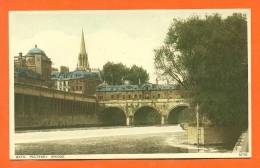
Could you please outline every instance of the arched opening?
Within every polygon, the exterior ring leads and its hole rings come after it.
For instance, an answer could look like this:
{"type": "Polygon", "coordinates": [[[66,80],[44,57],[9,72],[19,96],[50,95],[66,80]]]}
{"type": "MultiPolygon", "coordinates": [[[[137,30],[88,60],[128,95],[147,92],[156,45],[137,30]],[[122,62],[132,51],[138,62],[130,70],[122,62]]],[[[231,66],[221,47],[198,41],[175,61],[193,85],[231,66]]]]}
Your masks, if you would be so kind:
{"type": "Polygon", "coordinates": [[[156,125],[160,124],[160,120],[161,118],[159,112],[155,109],[151,107],[147,106],[145,106],[140,108],[135,112],[134,117],[134,125],[156,125]]]}
{"type": "Polygon", "coordinates": [[[103,126],[115,126],[126,125],[126,117],[123,110],[117,107],[109,107],[98,113],[98,117],[101,122],[103,126]]]}
{"type": "Polygon", "coordinates": [[[168,124],[178,124],[188,122],[188,121],[190,118],[190,111],[187,105],[180,105],[178,106],[177,106],[171,109],[168,115],[168,124]]]}

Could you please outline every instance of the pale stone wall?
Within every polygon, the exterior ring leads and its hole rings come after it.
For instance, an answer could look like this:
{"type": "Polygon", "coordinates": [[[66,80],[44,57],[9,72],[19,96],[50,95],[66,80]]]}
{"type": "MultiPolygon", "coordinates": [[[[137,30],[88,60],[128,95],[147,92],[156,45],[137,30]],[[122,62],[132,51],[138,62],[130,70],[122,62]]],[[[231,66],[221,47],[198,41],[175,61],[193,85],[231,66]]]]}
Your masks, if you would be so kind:
{"type": "MultiPolygon", "coordinates": [[[[203,145],[222,144],[231,144],[235,142],[239,135],[239,129],[231,127],[200,127],[199,130],[199,143],[203,145]]],[[[191,144],[197,144],[197,134],[197,128],[195,127],[188,127],[187,131],[188,133],[188,143],[191,144]]]]}
{"type": "Polygon", "coordinates": [[[96,125],[100,124],[96,115],[96,110],[97,106],[96,102],[85,102],[73,100],[68,100],[55,98],[51,98],[39,96],[33,96],[21,94],[15,94],[15,128],[18,129],[46,128],[53,127],[66,127],[83,126],[87,126],[96,125]]]}

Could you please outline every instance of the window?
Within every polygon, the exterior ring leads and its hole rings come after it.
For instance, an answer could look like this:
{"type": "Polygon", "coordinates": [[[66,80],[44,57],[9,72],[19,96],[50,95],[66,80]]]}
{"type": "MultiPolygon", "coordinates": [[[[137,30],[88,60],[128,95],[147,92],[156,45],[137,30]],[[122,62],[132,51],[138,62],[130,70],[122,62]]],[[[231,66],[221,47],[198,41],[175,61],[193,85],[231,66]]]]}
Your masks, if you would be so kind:
{"type": "Polygon", "coordinates": [[[111,99],[114,99],[114,95],[111,95],[111,99]]]}
{"type": "Polygon", "coordinates": [[[158,94],[158,98],[160,98],[160,94],[158,94]]]}
{"type": "Polygon", "coordinates": [[[125,99],[125,95],[123,95],[123,99],[125,99]]]}

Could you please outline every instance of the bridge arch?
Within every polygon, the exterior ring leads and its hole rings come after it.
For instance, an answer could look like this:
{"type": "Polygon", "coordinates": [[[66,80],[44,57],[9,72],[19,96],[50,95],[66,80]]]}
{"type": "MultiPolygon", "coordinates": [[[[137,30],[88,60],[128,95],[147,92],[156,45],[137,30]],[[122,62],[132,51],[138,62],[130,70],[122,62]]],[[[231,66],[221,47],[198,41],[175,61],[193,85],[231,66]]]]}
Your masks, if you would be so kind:
{"type": "Polygon", "coordinates": [[[184,118],[188,115],[189,111],[189,105],[187,104],[180,104],[178,105],[177,105],[173,107],[171,107],[168,111],[167,123],[170,124],[178,124],[182,122],[188,118],[184,118]]]}
{"type": "Polygon", "coordinates": [[[156,125],[160,124],[161,120],[161,116],[158,109],[155,108],[151,106],[143,106],[135,110],[133,117],[133,124],[136,125],[156,125]]]}
{"type": "Polygon", "coordinates": [[[120,107],[106,107],[98,113],[98,118],[102,125],[107,126],[121,126],[126,125],[126,116],[124,110],[120,107]]]}

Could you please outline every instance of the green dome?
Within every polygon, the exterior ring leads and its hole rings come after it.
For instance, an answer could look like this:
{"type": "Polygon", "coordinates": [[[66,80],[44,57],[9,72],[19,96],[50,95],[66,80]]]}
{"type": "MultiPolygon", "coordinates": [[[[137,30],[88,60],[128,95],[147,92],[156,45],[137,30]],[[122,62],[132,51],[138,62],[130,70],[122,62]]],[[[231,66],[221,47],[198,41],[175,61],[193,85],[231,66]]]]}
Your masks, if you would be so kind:
{"type": "Polygon", "coordinates": [[[30,49],[28,53],[26,54],[29,55],[42,55],[46,56],[45,52],[39,48],[38,49],[37,45],[35,45],[35,48],[30,49]]]}

